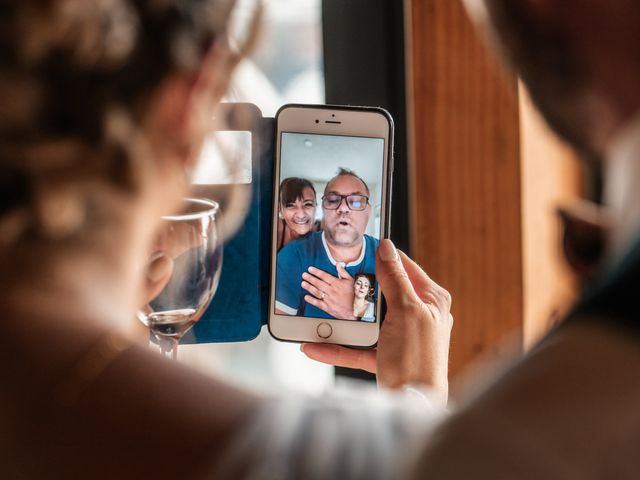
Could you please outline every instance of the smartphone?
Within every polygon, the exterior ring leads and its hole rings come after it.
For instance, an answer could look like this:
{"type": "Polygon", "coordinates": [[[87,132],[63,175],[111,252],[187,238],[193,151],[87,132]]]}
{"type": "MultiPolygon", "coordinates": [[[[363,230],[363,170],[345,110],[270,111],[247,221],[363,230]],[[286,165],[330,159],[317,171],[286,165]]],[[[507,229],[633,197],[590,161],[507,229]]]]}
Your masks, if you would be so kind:
{"type": "Polygon", "coordinates": [[[380,239],[388,236],[389,222],[393,141],[393,122],[389,113],[382,108],[305,105],[285,105],[276,114],[276,128],[271,269],[268,329],[272,336],[282,341],[332,343],[361,348],[373,348],[377,343],[380,327],[382,298],[379,292],[375,268],[375,255],[380,239]]]}

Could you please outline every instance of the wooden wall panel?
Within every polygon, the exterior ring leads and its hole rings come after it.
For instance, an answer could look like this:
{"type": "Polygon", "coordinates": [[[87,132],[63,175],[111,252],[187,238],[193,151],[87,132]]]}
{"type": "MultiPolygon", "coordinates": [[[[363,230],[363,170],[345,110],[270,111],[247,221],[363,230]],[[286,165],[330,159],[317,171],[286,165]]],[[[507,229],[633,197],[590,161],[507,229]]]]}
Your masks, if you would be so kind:
{"type": "Polygon", "coordinates": [[[433,278],[452,292],[454,323],[451,353],[451,373],[453,377],[479,355],[498,352],[506,335],[513,334],[521,345],[523,313],[519,116],[516,79],[499,69],[484,47],[466,16],[460,0],[408,0],[408,48],[410,114],[412,254],[433,278]]]}
{"type": "Polygon", "coordinates": [[[498,66],[467,18],[461,0],[406,0],[408,87],[409,96],[411,240],[412,254],[433,278],[452,292],[454,321],[451,351],[451,373],[453,378],[479,357],[494,357],[505,351],[512,353],[530,345],[545,332],[573,298],[576,286],[561,257],[559,246],[560,232],[555,213],[558,204],[568,203],[579,195],[581,182],[579,167],[570,150],[559,142],[541,121],[515,77],[498,66]]]}
{"type": "Polygon", "coordinates": [[[525,348],[536,342],[562,315],[573,300],[577,289],[577,282],[564,261],[561,248],[561,227],[556,213],[558,205],[568,205],[582,194],[582,187],[579,164],[573,152],[551,132],[535,110],[525,90],[520,88],[521,163],[523,250],[523,297],[524,301],[523,340],[525,348]]]}

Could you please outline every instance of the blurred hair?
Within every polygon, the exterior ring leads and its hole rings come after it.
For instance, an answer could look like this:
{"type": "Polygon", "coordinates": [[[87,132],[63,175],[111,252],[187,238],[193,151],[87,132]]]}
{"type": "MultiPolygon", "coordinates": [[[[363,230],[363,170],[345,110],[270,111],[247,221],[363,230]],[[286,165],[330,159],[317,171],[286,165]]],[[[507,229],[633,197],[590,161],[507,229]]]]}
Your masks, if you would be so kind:
{"type": "MultiPolygon", "coordinates": [[[[48,216],[37,212],[83,183],[88,184],[88,178],[108,183],[125,191],[133,191],[144,173],[136,154],[132,153],[135,135],[140,136],[140,123],[151,106],[149,101],[156,88],[172,74],[188,75],[198,71],[206,54],[214,44],[228,52],[220,73],[221,78],[229,78],[231,70],[249,47],[244,45],[234,51],[229,47],[227,27],[235,0],[40,0],[0,0],[0,113],[0,226],[5,242],[6,216],[20,209],[23,226],[12,225],[9,230],[37,230],[37,224],[48,216]]],[[[247,45],[256,39],[249,34],[247,45]]]]}
{"type": "Polygon", "coordinates": [[[527,10],[526,2],[519,0],[485,0],[488,13],[501,41],[499,47],[509,61],[517,67],[519,73],[525,78],[536,75],[535,70],[542,67],[546,70],[552,70],[557,74],[558,82],[554,85],[560,92],[564,93],[576,83],[581,77],[580,69],[566,39],[561,30],[538,24],[527,10]]]}
{"type": "Polygon", "coordinates": [[[283,180],[280,185],[280,204],[283,206],[294,203],[297,199],[303,199],[304,188],[310,188],[313,192],[315,204],[316,191],[312,184],[309,180],[297,177],[290,177],[283,180]]]}
{"type": "Polygon", "coordinates": [[[587,116],[582,113],[584,89],[588,80],[583,64],[573,50],[570,42],[561,26],[542,24],[527,10],[530,8],[524,0],[484,0],[489,17],[499,40],[496,46],[514,68],[527,87],[533,101],[551,128],[563,138],[574,146],[586,159],[592,159],[598,156],[589,139],[586,126],[587,116]]]}
{"type": "Polygon", "coordinates": [[[135,117],[139,117],[149,93],[171,73],[195,71],[206,53],[216,39],[223,39],[233,0],[96,0],[89,2],[58,0],[44,2],[13,0],[1,0],[0,6],[0,91],[3,97],[12,100],[0,110],[0,135],[3,141],[26,141],[73,136],[93,144],[100,142],[104,135],[104,113],[114,104],[126,109],[135,117]]]}
{"type": "MultiPolygon", "coordinates": [[[[352,170],[340,166],[336,175],[331,179],[327,182],[327,186],[335,179],[341,176],[351,176],[359,180],[364,185],[367,196],[371,194],[368,186],[366,182],[352,170]]],[[[325,195],[327,192],[325,186],[325,195]]]]}
{"type": "Polygon", "coordinates": [[[563,122],[563,115],[557,115],[555,109],[561,109],[560,100],[569,101],[580,93],[584,75],[568,40],[561,29],[548,25],[539,24],[528,11],[526,5],[520,0],[486,0],[487,10],[501,42],[499,48],[507,59],[515,68],[527,86],[533,100],[551,127],[563,137],[579,147],[585,140],[578,138],[572,127],[563,122]],[[549,105],[549,99],[556,99],[555,105],[549,105]]]}

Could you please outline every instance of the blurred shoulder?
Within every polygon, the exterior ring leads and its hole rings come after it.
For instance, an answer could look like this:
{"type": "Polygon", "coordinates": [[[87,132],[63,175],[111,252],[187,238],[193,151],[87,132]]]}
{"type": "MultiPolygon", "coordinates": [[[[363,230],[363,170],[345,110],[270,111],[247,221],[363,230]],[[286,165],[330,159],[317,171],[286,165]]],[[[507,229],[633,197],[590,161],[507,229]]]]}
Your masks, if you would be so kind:
{"type": "Polygon", "coordinates": [[[627,472],[640,471],[640,459],[627,445],[636,444],[640,427],[640,376],[636,375],[640,367],[640,339],[621,330],[606,326],[606,318],[593,323],[586,319],[560,328],[548,336],[517,364],[451,417],[431,439],[421,458],[420,476],[432,475],[436,478],[465,478],[471,475],[477,478],[600,478],[627,472]]]}

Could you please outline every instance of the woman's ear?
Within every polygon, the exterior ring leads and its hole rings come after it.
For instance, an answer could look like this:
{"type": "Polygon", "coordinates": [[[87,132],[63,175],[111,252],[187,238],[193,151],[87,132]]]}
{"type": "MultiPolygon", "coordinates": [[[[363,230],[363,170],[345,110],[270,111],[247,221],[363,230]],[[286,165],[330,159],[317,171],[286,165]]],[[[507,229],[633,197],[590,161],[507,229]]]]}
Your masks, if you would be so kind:
{"type": "Polygon", "coordinates": [[[573,272],[581,281],[586,281],[593,277],[601,267],[606,255],[610,234],[613,224],[609,214],[604,207],[592,204],[583,200],[566,207],[562,207],[557,210],[563,232],[562,239],[562,245],[566,261],[573,272]]]}
{"type": "MultiPolygon", "coordinates": [[[[214,129],[214,111],[220,100],[228,88],[232,71],[237,61],[230,51],[226,41],[221,40],[215,42],[206,53],[201,64],[196,73],[192,76],[187,94],[184,116],[184,131],[190,144],[195,147],[196,152],[199,152],[202,144],[207,135],[214,129]]],[[[198,155],[193,155],[188,160],[194,165],[198,155]]]]}
{"type": "Polygon", "coordinates": [[[189,171],[195,166],[203,142],[207,134],[213,130],[213,121],[214,109],[227,87],[231,71],[231,55],[227,48],[216,43],[205,54],[200,65],[196,71],[189,74],[174,73],[157,88],[144,128],[151,144],[156,146],[157,152],[164,154],[157,161],[177,162],[180,168],[189,171]]]}

